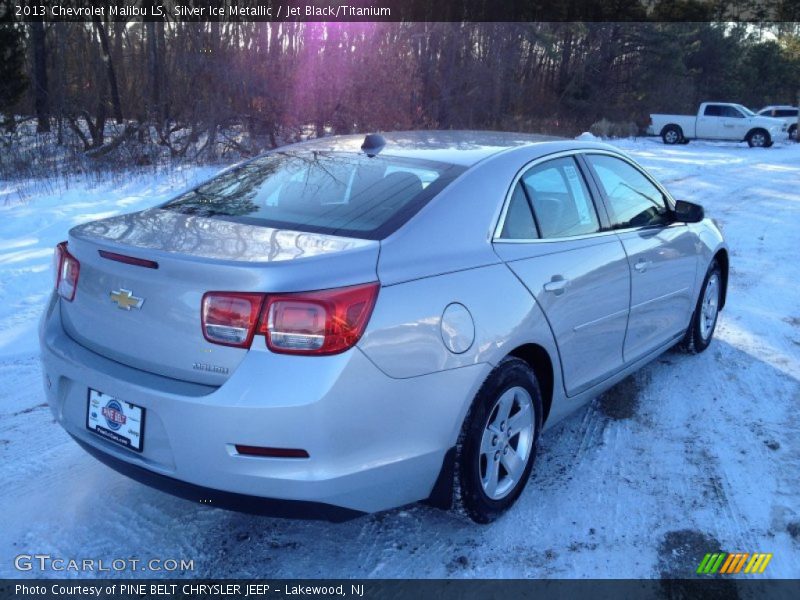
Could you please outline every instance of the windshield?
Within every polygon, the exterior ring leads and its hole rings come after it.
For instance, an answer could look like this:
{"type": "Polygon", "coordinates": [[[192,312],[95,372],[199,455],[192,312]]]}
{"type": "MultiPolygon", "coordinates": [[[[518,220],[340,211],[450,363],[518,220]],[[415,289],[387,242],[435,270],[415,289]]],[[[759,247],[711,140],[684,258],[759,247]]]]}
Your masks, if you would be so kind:
{"type": "Polygon", "coordinates": [[[742,105],[737,104],[733,106],[735,106],[739,109],[747,116],[755,116],[754,112],[748,108],[742,105]]]}
{"type": "Polygon", "coordinates": [[[296,151],[271,153],[243,164],[168,202],[160,208],[191,215],[237,221],[266,226],[379,240],[398,228],[465,169],[454,165],[415,159],[375,156],[351,153],[296,151]]]}

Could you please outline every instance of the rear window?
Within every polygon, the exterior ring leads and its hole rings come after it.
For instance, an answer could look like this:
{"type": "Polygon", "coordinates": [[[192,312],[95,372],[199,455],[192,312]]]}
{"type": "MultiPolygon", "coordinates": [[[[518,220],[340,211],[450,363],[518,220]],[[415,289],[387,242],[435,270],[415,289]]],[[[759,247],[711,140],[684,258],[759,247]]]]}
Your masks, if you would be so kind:
{"type": "Polygon", "coordinates": [[[377,156],[370,158],[363,154],[307,151],[272,153],[245,163],[166,203],[160,208],[190,215],[223,219],[272,227],[371,239],[380,239],[396,230],[465,169],[459,166],[416,159],[377,156]]]}

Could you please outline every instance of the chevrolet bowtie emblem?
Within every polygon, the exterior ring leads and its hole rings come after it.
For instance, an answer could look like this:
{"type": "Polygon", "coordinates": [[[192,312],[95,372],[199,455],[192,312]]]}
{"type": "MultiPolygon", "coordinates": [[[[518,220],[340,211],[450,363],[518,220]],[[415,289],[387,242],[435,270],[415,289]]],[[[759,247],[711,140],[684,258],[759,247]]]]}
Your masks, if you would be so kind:
{"type": "Polygon", "coordinates": [[[129,311],[133,308],[139,309],[143,306],[144,299],[133,296],[132,292],[130,290],[122,289],[111,291],[110,296],[111,300],[117,304],[119,308],[129,311]]]}

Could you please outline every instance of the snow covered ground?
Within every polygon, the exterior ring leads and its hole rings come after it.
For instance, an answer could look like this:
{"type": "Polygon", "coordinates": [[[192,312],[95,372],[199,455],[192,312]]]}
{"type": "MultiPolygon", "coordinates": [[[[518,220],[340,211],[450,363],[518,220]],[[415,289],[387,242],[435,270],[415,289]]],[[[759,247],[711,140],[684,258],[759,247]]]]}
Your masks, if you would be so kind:
{"type": "Polygon", "coordinates": [[[338,524],[274,520],[211,509],[162,494],[120,476],[83,453],[53,421],[41,390],[35,327],[49,290],[51,249],[75,223],[153,205],[211,170],[191,169],[170,175],[48,189],[22,199],[13,185],[0,181],[0,514],[0,577],[26,576],[14,570],[13,557],[22,553],[44,553],[63,558],[194,558],[195,574],[204,576],[341,577],[647,577],[691,575],[706,552],[773,552],[766,576],[795,578],[800,572],[800,368],[800,145],[751,150],[744,145],[704,143],[667,147],[652,138],[617,142],[661,178],[677,197],[700,202],[721,225],[732,249],[729,299],[711,349],[698,357],[669,352],[545,434],[533,478],[514,510],[492,526],[479,527],[421,505],[338,524]]]}

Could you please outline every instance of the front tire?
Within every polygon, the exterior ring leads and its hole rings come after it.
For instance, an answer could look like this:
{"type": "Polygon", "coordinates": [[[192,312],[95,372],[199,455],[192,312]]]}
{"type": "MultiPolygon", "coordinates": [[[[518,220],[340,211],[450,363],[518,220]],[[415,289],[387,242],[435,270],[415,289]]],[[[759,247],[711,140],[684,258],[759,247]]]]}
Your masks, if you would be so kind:
{"type": "Polygon", "coordinates": [[[682,131],[678,126],[672,125],[668,125],[663,129],[662,134],[662,139],[664,144],[671,145],[681,143],[684,138],[682,131]]]}
{"type": "Polygon", "coordinates": [[[718,319],[719,308],[722,298],[722,271],[718,263],[715,259],[710,266],[705,278],[691,322],[680,345],[686,353],[695,354],[705,351],[712,341],[718,319]]]}
{"type": "Polygon", "coordinates": [[[756,129],[748,133],[746,140],[750,148],[751,147],[769,147],[773,145],[768,132],[762,129],[756,129]]]}
{"type": "Polygon", "coordinates": [[[464,424],[457,449],[456,480],[459,492],[456,498],[458,506],[474,522],[484,524],[492,522],[512,506],[521,494],[530,476],[542,423],[542,399],[536,375],[529,365],[519,358],[507,357],[491,372],[476,396],[464,424]]]}
{"type": "Polygon", "coordinates": [[[793,141],[797,141],[798,140],[797,133],[797,125],[795,124],[796,125],[791,125],[788,131],[789,139],[793,141]]]}

